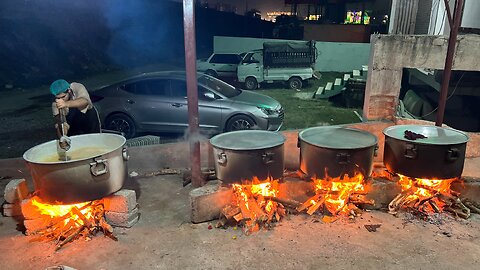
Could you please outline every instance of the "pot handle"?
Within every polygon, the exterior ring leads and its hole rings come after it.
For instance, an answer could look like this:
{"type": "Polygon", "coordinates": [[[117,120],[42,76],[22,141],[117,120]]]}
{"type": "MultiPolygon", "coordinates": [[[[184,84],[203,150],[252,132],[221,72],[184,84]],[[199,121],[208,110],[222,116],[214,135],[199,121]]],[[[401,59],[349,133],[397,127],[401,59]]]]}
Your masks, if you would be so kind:
{"type": "Polygon", "coordinates": [[[90,163],[90,170],[92,175],[97,176],[99,176],[108,173],[108,160],[106,159],[93,159],[96,161],[90,163]]]}
{"type": "Polygon", "coordinates": [[[218,153],[217,157],[217,161],[219,165],[225,165],[227,162],[227,157],[225,153],[223,152],[219,153],[218,153]]]}
{"type": "Polygon", "coordinates": [[[453,161],[457,160],[460,156],[458,148],[452,148],[447,151],[446,160],[449,161],[453,161]]]}
{"type": "Polygon", "coordinates": [[[126,147],[122,149],[122,156],[124,161],[128,161],[130,157],[127,152],[127,148],[126,147]]]}
{"type": "Polygon", "coordinates": [[[415,145],[411,144],[406,144],[405,149],[404,157],[411,159],[416,159],[417,155],[417,149],[415,145]]]}
{"type": "Polygon", "coordinates": [[[378,152],[379,146],[376,144],[374,148],[374,157],[377,157],[378,156],[378,152]]]}
{"type": "Polygon", "coordinates": [[[348,153],[338,153],[336,156],[336,160],[338,164],[345,165],[350,163],[350,154],[348,153]]]}
{"type": "Polygon", "coordinates": [[[301,145],[301,141],[299,136],[297,139],[297,148],[300,148],[301,145]]]}
{"type": "Polygon", "coordinates": [[[269,164],[274,163],[274,159],[275,153],[273,152],[267,152],[263,154],[262,155],[262,160],[264,164],[269,164]]]}

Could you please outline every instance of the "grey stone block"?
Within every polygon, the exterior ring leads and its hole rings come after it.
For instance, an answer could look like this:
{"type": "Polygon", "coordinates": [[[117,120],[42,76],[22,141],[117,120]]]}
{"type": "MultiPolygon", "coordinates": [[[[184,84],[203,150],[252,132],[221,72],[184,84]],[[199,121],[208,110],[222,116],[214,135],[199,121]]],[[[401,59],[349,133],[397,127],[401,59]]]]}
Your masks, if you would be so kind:
{"type": "Polygon", "coordinates": [[[191,223],[199,223],[208,221],[218,219],[221,211],[225,206],[231,202],[233,194],[231,188],[222,187],[220,181],[209,181],[205,186],[194,189],[190,192],[191,218],[191,223]]]}
{"type": "Polygon", "coordinates": [[[312,181],[304,180],[300,180],[296,178],[290,178],[285,178],[283,183],[280,183],[279,188],[279,192],[277,197],[290,199],[302,203],[308,199],[315,194],[315,189],[314,185],[312,181]]]}
{"type": "Polygon", "coordinates": [[[137,207],[136,194],[134,190],[123,189],[109,196],[104,198],[103,201],[105,211],[109,211],[121,213],[128,213],[137,207]]]}
{"type": "Polygon", "coordinates": [[[2,205],[3,211],[4,212],[2,212],[4,216],[9,217],[22,216],[22,213],[20,204],[18,202],[13,204],[5,203],[2,205]]]}
{"type": "Polygon", "coordinates": [[[372,199],[375,201],[375,205],[371,206],[372,205],[366,205],[365,208],[373,210],[377,210],[379,209],[388,207],[388,205],[397,195],[401,193],[401,187],[396,183],[391,181],[383,180],[374,180],[371,186],[369,186],[368,193],[366,196],[367,199],[372,199]]]}
{"type": "Polygon", "coordinates": [[[462,199],[466,199],[477,202],[480,202],[480,178],[467,177],[463,177],[463,182],[453,182],[451,186],[452,190],[456,191],[460,193],[460,198],[462,199]]]}
{"type": "Polygon", "coordinates": [[[129,228],[131,227],[138,221],[139,217],[139,212],[138,208],[134,208],[130,213],[125,213],[113,212],[111,211],[105,212],[105,218],[107,222],[108,223],[113,226],[120,227],[125,227],[129,228]]]}
{"type": "Polygon", "coordinates": [[[4,198],[6,202],[11,203],[19,202],[28,197],[29,192],[28,189],[25,179],[14,179],[9,182],[5,188],[4,193],[4,198]]]}

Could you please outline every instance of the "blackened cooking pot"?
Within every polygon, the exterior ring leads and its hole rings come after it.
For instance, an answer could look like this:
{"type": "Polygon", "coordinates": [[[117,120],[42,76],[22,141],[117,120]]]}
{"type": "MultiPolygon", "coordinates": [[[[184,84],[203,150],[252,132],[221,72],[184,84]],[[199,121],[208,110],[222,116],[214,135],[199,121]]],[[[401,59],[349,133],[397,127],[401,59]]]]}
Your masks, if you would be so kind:
{"type": "Polygon", "coordinates": [[[377,144],[377,137],[370,133],[362,130],[336,126],[324,126],[305,129],[299,133],[298,142],[298,146],[300,149],[300,167],[301,171],[310,176],[318,178],[333,177],[343,177],[346,175],[352,177],[359,173],[366,177],[370,176],[373,166],[373,159],[376,154],[377,144]]]}
{"type": "Polygon", "coordinates": [[[122,135],[99,133],[74,136],[70,137],[72,146],[66,154],[72,158],[67,161],[58,161],[57,146],[57,141],[50,141],[31,148],[24,153],[23,157],[32,176],[35,188],[35,192],[44,202],[70,204],[100,199],[122,188],[127,172],[126,162],[128,158],[125,146],[126,140],[122,135]]]}
{"type": "Polygon", "coordinates": [[[385,136],[384,159],[384,163],[387,169],[391,172],[397,173],[411,177],[433,179],[431,178],[446,179],[460,177],[463,171],[467,141],[469,140],[468,136],[464,133],[453,129],[434,126],[418,125],[395,125],[382,130],[385,136]],[[413,140],[405,138],[405,131],[409,131],[426,137],[413,140]]]}
{"type": "Polygon", "coordinates": [[[215,166],[217,177],[225,183],[240,183],[245,180],[252,180],[255,176],[260,180],[265,180],[269,177],[275,179],[279,179],[283,178],[284,164],[284,146],[285,138],[282,134],[268,131],[252,130],[244,130],[225,133],[215,136],[209,140],[214,149],[215,166]]]}

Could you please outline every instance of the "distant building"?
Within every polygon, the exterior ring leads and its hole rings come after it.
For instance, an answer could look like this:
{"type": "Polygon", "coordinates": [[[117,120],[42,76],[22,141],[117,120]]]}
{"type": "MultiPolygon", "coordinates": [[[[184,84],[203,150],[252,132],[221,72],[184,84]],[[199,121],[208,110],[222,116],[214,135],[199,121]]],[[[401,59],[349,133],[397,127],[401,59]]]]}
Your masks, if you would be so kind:
{"type": "Polygon", "coordinates": [[[262,19],[269,21],[275,22],[276,18],[277,17],[281,15],[285,15],[290,16],[292,15],[291,12],[285,11],[272,11],[270,12],[266,12],[266,15],[262,16],[262,19]]]}
{"type": "MultiPolygon", "coordinates": [[[[389,33],[394,34],[417,34],[440,35],[448,35],[450,28],[446,13],[446,8],[443,0],[392,0],[391,15],[391,21],[389,29],[389,33]]],[[[465,0],[465,5],[463,13],[461,27],[464,31],[473,29],[480,30],[480,21],[477,16],[480,12],[480,1],[476,0],[465,0]]],[[[450,1],[450,8],[453,14],[455,1],[450,1]]]]}

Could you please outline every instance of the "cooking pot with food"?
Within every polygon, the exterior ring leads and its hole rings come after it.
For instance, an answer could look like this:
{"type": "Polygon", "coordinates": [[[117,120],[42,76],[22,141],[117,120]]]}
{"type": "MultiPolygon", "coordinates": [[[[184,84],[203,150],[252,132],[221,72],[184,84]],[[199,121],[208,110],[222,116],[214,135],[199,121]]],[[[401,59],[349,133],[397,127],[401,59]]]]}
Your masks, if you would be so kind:
{"type": "Polygon", "coordinates": [[[57,140],[50,141],[31,148],[24,153],[23,157],[32,176],[35,188],[35,193],[45,202],[53,203],[70,204],[100,199],[121,189],[127,174],[127,165],[128,155],[125,146],[126,140],[122,135],[100,133],[71,136],[71,147],[67,153],[68,161],[59,160],[57,149],[57,140]]]}
{"type": "Polygon", "coordinates": [[[255,176],[260,180],[265,180],[270,177],[274,179],[279,179],[283,178],[284,164],[284,147],[285,137],[280,133],[268,131],[254,130],[244,130],[225,133],[213,137],[210,141],[214,149],[215,165],[217,177],[225,183],[238,183],[247,180],[252,180],[255,176]]]}
{"type": "Polygon", "coordinates": [[[446,179],[460,177],[463,171],[467,143],[469,138],[465,133],[453,129],[434,126],[420,125],[395,125],[382,130],[385,136],[384,159],[384,164],[389,171],[411,177],[422,178],[429,178],[446,179]]]}

